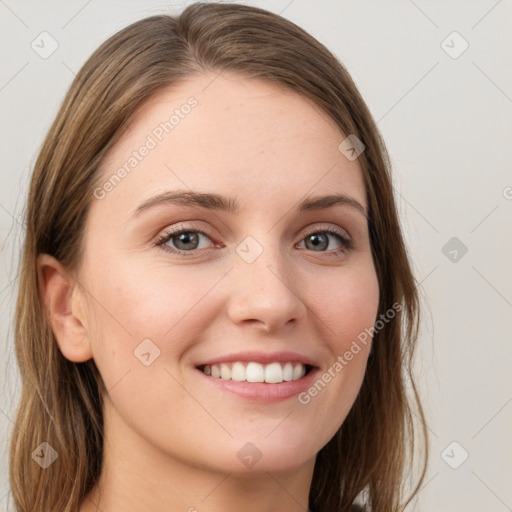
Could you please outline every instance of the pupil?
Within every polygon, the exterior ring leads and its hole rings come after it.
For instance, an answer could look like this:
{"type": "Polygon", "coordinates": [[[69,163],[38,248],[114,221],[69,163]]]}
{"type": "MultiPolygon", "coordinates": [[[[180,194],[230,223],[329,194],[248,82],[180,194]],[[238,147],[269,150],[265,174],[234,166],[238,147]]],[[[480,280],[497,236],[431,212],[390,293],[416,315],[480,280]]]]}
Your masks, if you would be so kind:
{"type": "Polygon", "coordinates": [[[193,241],[191,242],[197,241],[197,233],[184,233],[179,235],[179,243],[185,243],[185,244],[191,241],[193,241]]]}
{"type": "Polygon", "coordinates": [[[327,237],[323,237],[323,235],[314,234],[309,237],[312,242],[314,247],[318,247],[321,246],[321,248],[325,248],[326,246],[326,242],[325,238],[327,237]],[[322,243],[322,238],[324,238],[323,242],[322,243]]]}

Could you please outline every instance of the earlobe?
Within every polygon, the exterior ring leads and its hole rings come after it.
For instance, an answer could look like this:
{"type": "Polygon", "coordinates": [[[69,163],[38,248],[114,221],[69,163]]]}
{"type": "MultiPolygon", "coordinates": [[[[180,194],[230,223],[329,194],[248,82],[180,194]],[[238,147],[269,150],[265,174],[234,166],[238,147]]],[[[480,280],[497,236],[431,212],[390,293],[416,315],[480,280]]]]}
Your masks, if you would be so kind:
{"type": "Polygon", "coordinates": [[[40,254],[37,261],[40,290],[40,299],[62,354],[69,360],[75,362],[83,362],[92,358],[90,342],[80,295],[82,293],[77,283],[62,266],[58,260],[48,254],[40,254]]]}

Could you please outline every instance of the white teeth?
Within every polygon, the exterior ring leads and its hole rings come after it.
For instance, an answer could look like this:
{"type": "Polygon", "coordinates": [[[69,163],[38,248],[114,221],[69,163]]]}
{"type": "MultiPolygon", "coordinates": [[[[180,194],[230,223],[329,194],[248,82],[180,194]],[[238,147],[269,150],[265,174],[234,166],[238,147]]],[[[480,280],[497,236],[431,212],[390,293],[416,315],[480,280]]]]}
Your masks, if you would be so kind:
{"type": "Polygon", "coordinates": [[[284,364],[276,362],[265,365],[255,362],[244,363],[240,362],[233,363],[224,363],[208,365],[204,365],[203,372],[207,375],[225,380],[255,382],[278,383],[285,381],[293,381],[304,377],[306,370],[305,364],[288,362],[284,364]]]}
{"type": "Polygon", "coordinates": [[[228,365],[224,363],[221,363],[220,368],[221,379],[226,380],[230,380],[231,378],[231,373],[230,369],[228,365]]]}
{"type": "Polygon", "coordinates": [[[231,379],[235,381],[245,381],[246,379],[246,373],[244,365],[240,362],[235,362],[232,367],[231,374],[231,379]]]}
{"type": "Polygon", "coordinates": [[[305,367],[302,365],[296,365],[293,369],[293,375],[292,380],[297,380],[301,378],[305,375],[305,367]]]}
{"type": "Polygon", "coordinates": [[[286,381],[291,381],[293,378],[293,367],[291,363],[286,363],[283,369],[283,380],[286,381]]]}
{"type": "Polygon", "coordinates": [[[265,382],[270,383],[278,383],[283,382],[283,371],[279,363],[272,363],[265,366],[265,382]]]}
{"type": "Polygon", "coordinates": [[[264,368],[261,364],[253,362],[249,362],[247,366],[246,371],[246,378],[247,382],[265,382],[265,373],[264,368]]]}

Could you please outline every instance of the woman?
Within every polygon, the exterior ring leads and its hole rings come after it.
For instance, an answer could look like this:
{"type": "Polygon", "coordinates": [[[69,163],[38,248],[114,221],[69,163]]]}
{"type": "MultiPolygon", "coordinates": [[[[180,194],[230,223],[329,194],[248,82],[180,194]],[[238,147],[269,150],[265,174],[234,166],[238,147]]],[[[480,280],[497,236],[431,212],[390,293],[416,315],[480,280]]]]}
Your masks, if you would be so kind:
{"type": "Polygon", "coordinates": [[[179,16],[151,16],[121,30],[98,48],[78,73],[42,146],[31,178],[16,319],[16,348],[23,389],[11,446],[10,482],[17,511],[214,511],[231,509],[329,512],[354,510],[399,511],[416,495],[425,473],[427,441],[425,419],[410,372],[419,319],[417,291],[398,222],[385,147],[369,112],[347,71],[327,49],[293,23],[264,10],[239,4],[192,4],[179,16]],[[404,473],[415,446],[411,407],[405,386],[410,378],[426,452],[418,484],[406,500],[404,473]]]}

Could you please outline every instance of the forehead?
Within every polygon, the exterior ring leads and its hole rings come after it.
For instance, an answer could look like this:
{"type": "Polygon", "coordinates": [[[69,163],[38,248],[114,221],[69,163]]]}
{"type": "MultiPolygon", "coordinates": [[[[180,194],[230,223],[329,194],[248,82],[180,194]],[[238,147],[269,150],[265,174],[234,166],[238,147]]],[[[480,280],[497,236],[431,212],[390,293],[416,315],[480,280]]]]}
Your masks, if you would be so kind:
{"type": "Polygon", "coordinates": [[[132,118],[124,135],[106,157],[100,169],[100,185],[119,173],[123,178],[116,179],[101,205],[116,210],[125,210],[128,205],[134,208],[144,199],[156,193],[174,189],[188,189],[207,192],[227,193],[238,198],[241,206],[259,201],[266,203],[295,203],[306,194],[315,192],[346,193],[365,204],[365,195],[361,169],[357,161],[350,161],[337,149],[345,136],[330,117],[311,101],[291,90],[265,81],[232,75],[203,74],[160,91],[144,103],[132,118]]]}

